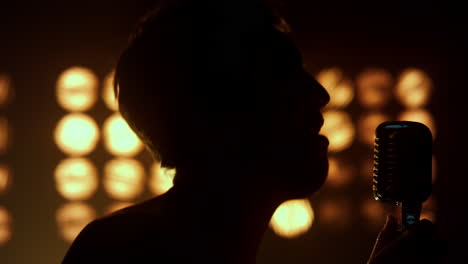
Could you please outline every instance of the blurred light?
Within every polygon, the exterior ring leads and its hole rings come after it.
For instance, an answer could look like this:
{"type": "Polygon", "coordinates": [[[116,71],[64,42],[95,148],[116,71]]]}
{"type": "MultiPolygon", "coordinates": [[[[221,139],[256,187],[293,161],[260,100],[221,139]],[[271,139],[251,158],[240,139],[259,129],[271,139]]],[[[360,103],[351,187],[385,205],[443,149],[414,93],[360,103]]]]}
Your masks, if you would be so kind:
{"type": "Polygon", "coordinates": [[[96,218],[96,214],[95,210],[88,205],[83,203],[77,202],[66,204],[57,210],[56,215],[56,220],[58,224],[59,232],[63,239],[68,242],[72,242],[80,232],[85,226],[96,218]]]}
{"type": "Polygon", "coordinates": [[[0,194],[4,193],[8,190],[11,185],[11,181],[12,181],[10,170],[6,165],[2,164],[0,164],[0,194]]]}
{"type": "Polygon", "coordinates": [[[436,215],[435,213],[436,209],[436,205],[435,201],[433,197],[430,197],[427,201],[423,203],[423,207],[421,212],[420,219],[427,219],[431,221],[431,222],[435,222],[436,220],[436,215]]]}
{"type": "Polygon", "coordinates": [[[6,118],[2,117],[0,117],[0,153],[4,153],[7,151],[10,141],[10,134],[8,121],[6,118]]]}
{"type": "Polygon", "coordinates": [[[348,184],[352,181],[353,177],[353,171],[352,167],[348,164],[346,164],[344,160],[331,157],[329,159],[329,169],[328,176],[326,182],[326,184],[334,187],[341,187],[348,184]]]}
{"type": "Polygon", "coordinates": [[[104,81],[103,92],[103,99],[106,105],[110,110],[117,111],[118,109],[118,105],[115,96],[113,83],[114,79],[114,72],[110,72],[106,77],[104,81]]]}
{"type": "Polygon", "coordinates": [[[128,159],[115,159],[106,163],[104,170],[104,188],[111,197],[120,200],[127,201],[135,198],[142,193],[144,185],[144,168],[139,161],[128,159]]]}
{"type": "Polygon", "coordinates": [[[370,184],[371,182],[372,184],[373,169],[374,167],[372,155],[372,152],[369,153],[369,158],[366,158],[361,161],[360,168],[360,173],[365,181],[370,184]]]}
{"type": "Polygon", "coordinates": [[[93,165],[89,160],[81,158],[69,158],[71,159],[66,159],[59,163],[55,170],[55,181],[57,190],[64,198],[71,200],[81,200],[90,198],[96,191],[98,186],[98,180],[96,168],[93,165]]]}
{"type": "Polygon", "coordinates": [[[11,82],[10,78],[6,75],[4,74],[0,74],[0,106],[6,105],[11,97],[12,90],[11,86],[11,82]]]}
{"type": "Polygon", "coordinates": [[[403,112],[399,115],[398,120],[403,121],[410,121],[419,122],[427,126],[430,130],[432,132],[433,138],[435,138],[436,132],[436,128],[434,120],[432,116],[428,111],[421,109],[417,109],[415,110],[411,110],[403,112]]]}
{"type": "Polygon", "coordinates": [[[106,211],[105,209],[105,214],[110,214],[121,209],[128,207],[132,205],[133,205],[133,203],[127,202],[114,202],[114,203],[107,207],[106,211]]]}
{"type": "Polygon", "coordinates": [[[329,68],[321,71],[316,77],[317,81],[325,88],[330,95],[330,101],[327,107],[343,108],[347,106],[351,102],[354,97],[354,91],[350,81],[345,79],[342,71],[338,68],[329,68]]]}
{"type": "Polygon", "coordinates": [[[396,86],[396,95],[397,99],[401,102],[401,104],[409,108],[416,108],[425,106],[428,102],[431,94],[432,88],[432,82],[428,75],[424,72],[420,70],[416,69],[408,69],[403,72],[400,77],[396,86]]]}
{"type": "Polygon", "coordinates": [[[357,83],[358,99],[361,105],[368,108],[380,108],[384,106],[389,100],[391,96],[391,90],[393,82],[391,74],[386,71],[382,69],[368,69],[359,75],[356,81],[357,83]]]}
{"type": "Polygon", "coordinates": [[[1,206],[0,207],[0,246],[2,246],[6,244],[11,238],[12,234],[11,225],[12,227],[12,219],[7,209],[1,206]]]}
{"type": "Polygon", "coordinates": [[[363,203],[361,208],[361,212],[369,227],[376,228],[382,228],[384,224],[386,219],[386,215],[383,204],[379,201],[377,201],[373,199],[368,199],[370,200],[367,200],[363,203]]]}
{"type": "Polygon", "coordinates": [[[116,113],[110,117],[105,121],[103,129],[104,137],[104,141],[106,149],[112,154],[118,156],[130,157],[135,155],[139,153],[144,147],[142,143],[135,133],[131,129],[125,120],[121,116],[120,114],[116,113]]]}
{"type": "Polygon", "coordinates": [[[320,133],[328,137],[330,143],[328,148],[330,152],[338,152],[344,150],[349,147],[352,143],[354,139],[355,133],[353,124],[351,119],[347,113],[340,111],[328,111],[323,114],[324,120],[324,124],[320,131],[320,133]]]}
{"type": "Polygon", "coordinates": [[[150,190],[156,195],[161,195],[169,190],[173,185],[173,180],[175,176],[176,172],[176,169],[172,169],[161,167],[161,164],[159,162],[155,162],[151,168],[151,176],[149,184],[150,190]]]}
{"type": "Polygon", "coordinates": [[[99,134],[98,127],[92,118],[83,114],[69,114],[62,118],[57,125],[55,132],[55,141],[58,147],[65,153],[75,156],[85,155],[93,151],[99,138],[99,134]]]}
{"type": "Polygon", "coordinates": [[[350,224],[351,220],[351,204],[348,200],[342,199],[336,199],[332,200],[327,200],[320,203],[318,214],[321,223],[324,223],[324,225],[333,228],[343,228],[350,224]]]}
{"type": "Polygon", "coordinates": [[[270,226],[277,235],[286,238],[292,238],[296,237],[305,233],[309,230],[312,225],[314,218],[314,213],[311,206],[310,202],[306,199],[297,199],[295,200],[290,200],[283,203],[278,207],[272,217],[270,222],[270,226]]]}
{"type": "Polygon", "coordinates": [[[59,77],[57,83],[57,91],[56,89],[57,100],[60,106],[69,111],[85,111],[92,107],[97,98],[97,78],[91,70],[81,67],[72,67],[63,72],[59,77]]]}
{"type": "Polygon", "coordinates": [[[368,113],[364,115],[358,120],[358,126],[357,124],[358,132],[358,137],[361,142],[368,145],[372,146],[374,145],[375,137],[375,131],[377,127],[377,126],[386,121],[388,121],[391,119],[389,117],[383,114],[379,113],[368,113]]]}

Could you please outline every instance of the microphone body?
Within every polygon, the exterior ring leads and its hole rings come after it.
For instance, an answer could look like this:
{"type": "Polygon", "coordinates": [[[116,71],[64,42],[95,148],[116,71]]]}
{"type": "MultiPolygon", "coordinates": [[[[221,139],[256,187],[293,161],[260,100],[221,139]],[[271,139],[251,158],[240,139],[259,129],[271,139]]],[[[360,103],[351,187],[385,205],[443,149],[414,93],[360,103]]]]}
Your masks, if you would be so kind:
{"type": "Polygon", "coordinates": [[[391,121],[382,123],[377,127],[375,140],[374,155],[373,192],[375,199],[391,203],[402,206],[402,224],[405,229],[411,225],[418,222],[421,212],[422,204],[430,195],[432,191],[432,135],[429,129],[424,125],[418,122],[400,121],[391,121]]]}

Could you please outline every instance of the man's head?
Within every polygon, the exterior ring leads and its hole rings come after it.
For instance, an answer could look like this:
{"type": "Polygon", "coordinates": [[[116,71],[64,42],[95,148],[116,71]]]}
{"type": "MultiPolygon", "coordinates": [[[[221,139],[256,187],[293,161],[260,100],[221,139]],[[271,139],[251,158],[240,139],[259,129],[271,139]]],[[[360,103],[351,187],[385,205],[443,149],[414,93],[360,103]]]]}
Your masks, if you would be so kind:
{"type": "Polygon", "coordinates": [[[116,85],[120,110],[125,119],[164,165],[178,167],[176,182],[213,184],[219,187],[219,183],[236,188],[243,182],[256,188],[272,188],[290,198],[308,195],[322,185],[327,172],[327,144],[316,135],[323,121],[319,111],[329,100],[328,94],[303,68],[301,56],[289,35],[286,23],[269,8],[260,1],[235,0],[199,1],[180,0],[162,8],[145,19],[126,50],[122,54],[116,69],[116,85]],[[234,179],[235,173],[246,172],[234,179]],[[220,170],[217,174],[207,170],[220,170]]]}

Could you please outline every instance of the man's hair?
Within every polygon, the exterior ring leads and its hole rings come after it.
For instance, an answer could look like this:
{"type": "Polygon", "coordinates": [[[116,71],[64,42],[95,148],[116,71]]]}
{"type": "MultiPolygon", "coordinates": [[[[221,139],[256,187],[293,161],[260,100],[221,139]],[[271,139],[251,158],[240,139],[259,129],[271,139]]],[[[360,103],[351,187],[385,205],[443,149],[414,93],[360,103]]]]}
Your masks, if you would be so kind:
{"type": "Polygon", "coordinates": [[[160,142],[154,142],[153,131],[159,123],[169,126],[166,136],[172,135],[177,117],[177,111],[183,111],[184,96],[200,97],[200,105],[204,94],[211,97],[221,96],[216,100],[222,103],[218,107],[226,103],[221,93],[211,89],[204,90],[199,87],[215,87],[217,83],[222,83],[224,92],[228,90],[230,85],[236,85],[246,78],[243,74],[249,71],[248,65],[240,58],[250,51],[245,46],[250,46],[260,48],[267,39],[268,32],[274,30],[284,32],[289,30],[288,26],[272,7],[263,0],[208,0],[204,1],[174,0],[163,2],[160,7],[146,15],[132,35],[128,46],[121,55],[116,66],[114,86],[121,114],[157,159],[161,159],[160,153],[157,152],[160,142]],[[153,120],[153,113],[159,113],[161,120],[153,120]]]}

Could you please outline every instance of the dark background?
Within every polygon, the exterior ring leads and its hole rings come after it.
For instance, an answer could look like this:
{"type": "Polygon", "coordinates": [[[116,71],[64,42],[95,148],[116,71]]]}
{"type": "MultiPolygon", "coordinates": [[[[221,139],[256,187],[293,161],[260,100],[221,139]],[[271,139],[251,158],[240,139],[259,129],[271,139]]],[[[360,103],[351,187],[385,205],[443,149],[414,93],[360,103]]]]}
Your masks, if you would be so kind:
{"type": "MultiPolygon", "coordinates": [[[[13,131],[13,145],[8,155],[1,158],[14,169],[14,186],[6,195],[0,196],[0,204],[8,206],[14,218],[14,228],[13,239],[0,250],[0,263],[58,263],[69,246],[58,238],[54,219],[55,211],[62,202],[55,193],[52,173],[57,161],[64,156],[53,146],[52,131],[62,112],[55,102],[54,86],[57,76],[69,66],[84,65],[94,70],[98,76],[104,76],[112,68],[118,54],[125,46],[127,38],[138,18],[153,6],[154,1],[48,1],[20,2],[2,1],[0,7],[0,72],[8,73],[14,81],[15,99],[9,107],[0,111],[9,118],[13,131]]],[[[460,148],[449,148],[449,131],[457,130],[457,126],[449,130],[449,67],[453,68],[449,54],[453,52],[454,42],[451,37],[455,30],[449,23],[450,17],[445,8],[425,3],[388,2],[360,3],[347,3],[333,2],[317,4],[312,1],[284,0],[284,12],[296,36],[297,42],[304,54],[304,59],[311,71],[317,71],[322,68],[339,65],[353,75],[368,67],[383,67],[393,73],[407,67],[423,68],[432,78],[436,88],[430,108],[435,117],[438,128],[438,138],[434,145],[438,160],[439,179],[434,191],[438,198],[437,227],[439,236],[449,242],[451,260],[446,263],[454,261],[465,230],[463,226],[463,186],[467,180],[449,164],[449,157],[459,156],[460,148]]],[[[259,256],[259,263],[364,263],[371,249],[375,233],[364,232],[358,226],[337,232],[321,232],[315,229],[307,235],[294,240],[288,240],[277,237],[269,230],[259,256]]],[[[450,118],[458,118],[453,111],[450,118]]],[[[95,111],[99,120],[99,110],[95,111]]]]}

